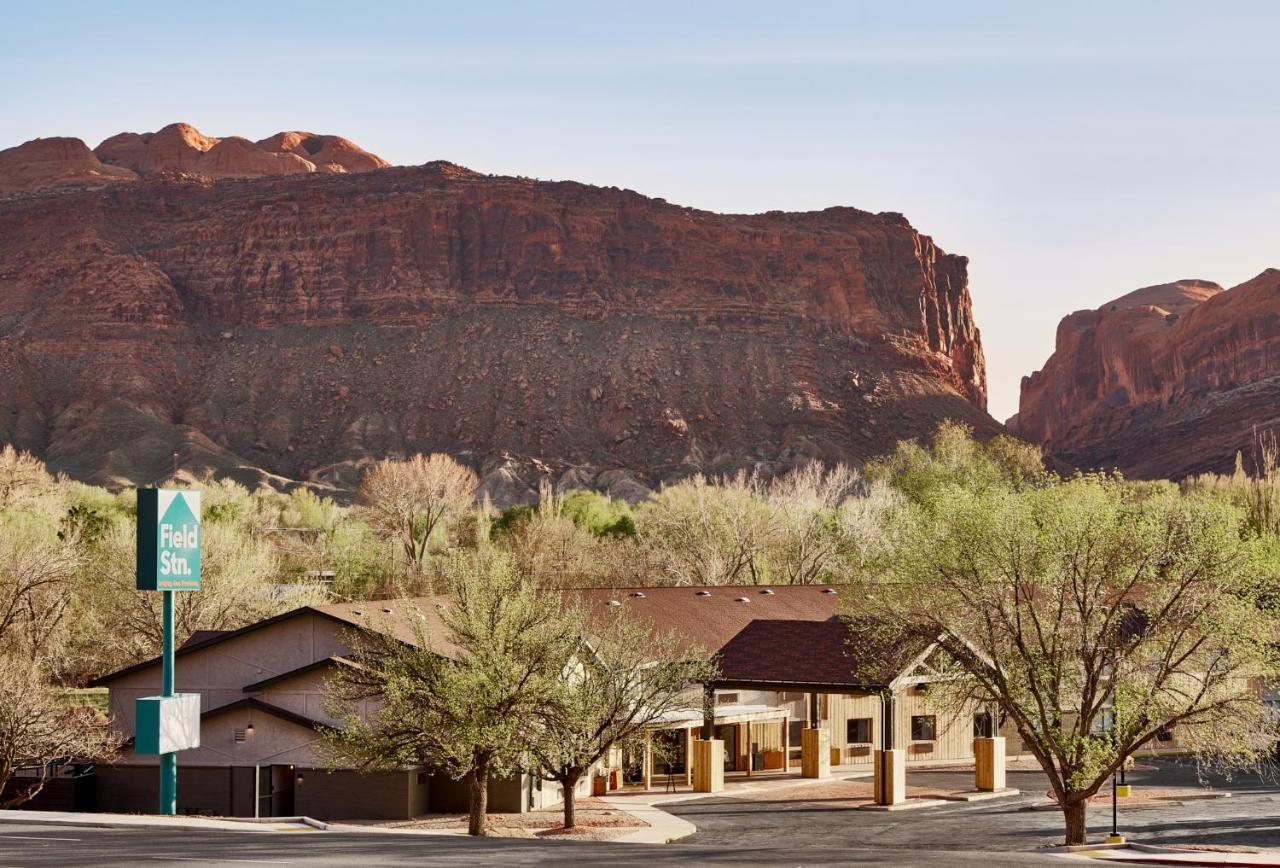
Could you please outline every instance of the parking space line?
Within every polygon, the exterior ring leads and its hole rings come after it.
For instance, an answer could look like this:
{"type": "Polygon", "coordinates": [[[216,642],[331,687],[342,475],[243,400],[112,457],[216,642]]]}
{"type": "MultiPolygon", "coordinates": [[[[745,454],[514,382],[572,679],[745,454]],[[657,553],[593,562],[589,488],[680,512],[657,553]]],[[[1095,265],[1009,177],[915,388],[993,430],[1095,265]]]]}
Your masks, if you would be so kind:
{"type": "Polygon", "coordinates": [[[215,863],[273,864],[277,865],[294,864],[290,861],[253,859],[219,858],[210,858],[175,856],[152,855],[148,858],[155,860],[215,863]]]}
{"type": "Polygon", "coordinates": [[[12,835],[0,834],[0,838],[9,839],[35,840],[69,842],[79,842],[83,839],[75,838],[36,836],[12,835]]]}

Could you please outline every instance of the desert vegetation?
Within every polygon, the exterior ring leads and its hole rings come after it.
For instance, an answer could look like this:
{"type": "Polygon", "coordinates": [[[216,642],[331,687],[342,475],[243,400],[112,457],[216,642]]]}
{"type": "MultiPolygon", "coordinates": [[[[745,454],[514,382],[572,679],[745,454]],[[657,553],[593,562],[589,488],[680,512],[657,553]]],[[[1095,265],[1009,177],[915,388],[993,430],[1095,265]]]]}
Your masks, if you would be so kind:
{"type": "MultiPolygon", "coordinates": [[[[582,675],[587,637],[534,590],[664,584],[821,583],[841,586],[847,615],[875,618],[881,629],[938,639],[949,675],[937,696],[993,704],[1044,767],[1066,815],[1069,840],[1081,836],[1088,799],[1134,748],[1171,724],[1204,761],[1233,765],[1258,761],[1274,742],[1257,685],[1278,680],[1276,604],[1280,563],[1280,478],[1274,442],[1264,437],[1233,473],[1171,482],[1132,482],[1111,474],[1055,474],[1035,447],[1005,436],[978,443],[962,425],[943,424],[928,442],[908,441],[862,470],[807,464],[769,479],[745,473],[717,479],[695,476],[663,486],[642,503],[627,503],[596,492],[543,487],[537,502],[498,509],[477,494],[474,473],[443,454],[380,462],[367,473],[354,504],[342,504],[302,487],[287,493],[212,480],[172,479],[204,491],[204,588],[178,597],[178,642],[201,630],[228,630],[313,601],[449,594],[468,601],[446,626],[493,671],[430,667],[404,647],[361,649],[407,698],[426,690],[446,705],[412,707],[436,715],[429,730],[458,710],[450,692],[527,664],[520,679],[539,695],[493,696],[493,709],[517,702],[553,739],[516,748],[496,715],[454,727],[488,734],[473,743],[416,743],[397,748],[471,778],[500,772],[536,754],[547,777],[571,787],[600,751],[630,735],[636,721],[618,710],[636,705],[628,675],[665,643],[618,624],[596,635],[589,675],[566,693],[566,666],[582,675]],[[478,623],[527,620],[524,640],[470,630],[478,623]],[[482,616],[500,600],[515,601],[496,621],[482,616]],[[629,637],[617,647],[597,641],[600,634],[629,637]],[[483,660],[481,648],[508,648],[483,660]]],[[[0,731],[22,712],[18,698],[45,716],[74,714],[56,729],[82,733],[75,745],[47,742],[0,756],[0,773],[61,757],[110,753],[100,714],[68,704],[62,691],[158,652],[158,601],[133,590],[134,493],[88,486],[52,475],[33,457],[5,448],[0,462],[0,731]]],[[[653,707],[709,662],[672,660],[667,693],[643,700],[653,707]]],[[[334,742],[336,752],[378,745],[378,721],[366,721],[359,740],[334,742]]],[[[352,681],[334,689],[338,703],[388,685],[352,681]]],[[[370,767],[397,758],[387,752],[354,757],[370,767]]]]}

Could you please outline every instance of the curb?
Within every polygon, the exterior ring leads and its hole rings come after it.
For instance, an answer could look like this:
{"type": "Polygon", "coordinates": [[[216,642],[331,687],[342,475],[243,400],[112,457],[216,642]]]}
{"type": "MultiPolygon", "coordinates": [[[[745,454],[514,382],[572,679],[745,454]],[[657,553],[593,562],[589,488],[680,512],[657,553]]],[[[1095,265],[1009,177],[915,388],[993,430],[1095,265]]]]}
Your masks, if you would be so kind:
{"type": "Polygon", "coordinates": [[[600,797],[601,800],[615,809],[631,815],[645,822],[649,825],[620,836],[606,839],[603,843],[634,843],[667,844],[687,838],[697,831],[696,826],[688,821],[668,813],[653,805],[635,805],[617,802],[608,797],[600,797]]]}
{"type": "Polygon", "coordinates": [[[10,810],[0,812],[0,824],[23,824],[152,830],[157,831],[215,831],[265,833],[312,831],[328,831],[329,825],[320,821],[305,817],[263,818],[179,818],[169,821],[146,815],[138,815],[139,819],[112,819],[112,815],[10,810]]]}
{"type": "Polygon", "coordinates": [[[892,805],[885,805],[867,804],[858,806],[857,810],[892,812],[934,807],[949,804],[945,800],[938,798],[916,798],[892,805]]]}
{"type": "Polygon", "coordinates": [[[1016,796],[1020,795],[1020,790],[1016,788],[1006,788],[998,791],[968,791],[957,793],[939,794],[937,798],[951,802],[975,802],[1016,796]]]}
{"type": "Polygon", "coordinates": [[[1215,868],[1253,868],[1266,865],[1280,865],[1280,850],[1261,850],[1257,852],[1235,852],[1185,849],[1173,846],[1148,845],[1134,842],[1112,844],[1104,843],[1062,846],[1039,850],[1043,854],[1063,856],[1081,856],[1103,862],[1126,864],[1172,865],[1191,866],[1211,866],[1215,868]],[[1103,852],[1118,853],[1114,856],[1095,855],[1103,852]],[[1132,851],[1128,858],[1117,851],[1132,851]]]}

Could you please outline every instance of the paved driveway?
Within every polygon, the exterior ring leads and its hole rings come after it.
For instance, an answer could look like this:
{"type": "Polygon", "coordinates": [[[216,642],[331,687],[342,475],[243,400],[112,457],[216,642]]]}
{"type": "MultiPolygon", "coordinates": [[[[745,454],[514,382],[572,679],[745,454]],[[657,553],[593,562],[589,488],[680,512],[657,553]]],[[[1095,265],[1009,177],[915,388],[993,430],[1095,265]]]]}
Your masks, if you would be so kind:
{"type": "MultiPolygon", "coordinates": [[[[672,805],[669,810],[698,824],[699,832],[685,843],[673,845],[635,845],[370,834],[309,833],[167,832],[41,825],[33,811],[33,823],[0,824],[0,868],[44,868],[71,865],[115,866],[225,866],[239,868],[249,865],[370,866],[447,865],[612,865],[660,868],[690,865],[815,866],[837,865],[1062,866],[1072,863],[1035,853],[1036,847],[1061,841],[1061,819],[1058,813],[1028,810],[1042,796],[1045,782],[1038,773],[1010,772],[1010,784],[1031,793],[1010,801],[964,804],[887,814],[796,801],[708,799],[672,805]]],[[[1280,848],[1280,787],[1255,775],[1240,777],[1230,785],[1240,794],[1230,799],[1126,810],[1122,816],[1122,829],[1133,838],[1153,843],[1228,843],[1280,848]]],[[[1194,784],[1192,769],[1162,764],[1156,772],[1137,772],[1131,778],[1136,786],[1194,784]]],[[[964,773],[912,773],[911,784],[965,786],[964,773]]],[[[1092,832],[1102,835],[1110,824],[1108,811],[1094,812],[1092,832]]]]}
{"type": "MultiPolygon", "coordinates": [[[[1008,785],[1022,790],[1022,795],[1011,799],[887,813],[861,811],[802,800],[802,790],[781,791],[777,799],[710,799],[672,805],[667,810],[694,823],[699,831],[688,842],[721,846],[734,843],[751,848],[873,847],[899,851],[907,861],[916,861],[922,851],[1018,851],[1025,853],[1063,841],[1061,813],[1031,809],[1032,803],[1044,801],[1048,784],[1041,772],[1008,772],[1008,785]]],[[[1230,780],[1214,775],[1209,783],[1236,793],[1232,798],[1126,807],[1121,802],[1120,831],[1133,840],[1149,843],[1226,843],[1280,849],[1280,785],[1256,774],[1239,774],[1230,780]]],[[[1161,761],[1151,770],[1137,770],[1127,776],[1135,788],[1167,787],[1192,788],[1199,782],[1193,766],[1161,761]]],[[[908,772],[908,785],[960,789],[972,784],[968,772],[908,772]]],[[[1107,805],[1090,811],[1090,834],[1098,839],[1110,832],[1110,811],[1107,805]]]]}

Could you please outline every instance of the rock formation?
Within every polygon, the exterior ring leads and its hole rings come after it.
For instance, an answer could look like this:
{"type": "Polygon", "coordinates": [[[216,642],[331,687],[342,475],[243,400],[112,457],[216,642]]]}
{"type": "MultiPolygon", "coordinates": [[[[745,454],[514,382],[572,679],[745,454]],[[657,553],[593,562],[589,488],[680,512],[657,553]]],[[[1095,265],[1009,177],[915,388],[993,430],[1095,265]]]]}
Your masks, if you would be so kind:
{"type": "Polygon", "coordinates": [[[143,176],[109,188],[0,198],[0,439],[41,454],[54,470],[108,485],[155,481],[178,466],[248,479],[298,479],[347,491],[370,459],[420,451],[446,451],[474,464],[497,503],[529,497],[542,477],[634,498],[664,479],[749,468],[773,472],[809,458],[855,462],[889,449],[898,438],[925,434],[944,416],[964,420],[986,435],[999,429],[985,411],[985,370],[967,287],[966,258],[944,253],[900,215],[834,207],[823,212],[722,215],[680,207],[624,190],[481,175],[447,163],[364,172],[380,162],[341,139],[291,132],[257,143],[258,152],[346,170],[212,181],[214,175],[238,175],[211,157],[224,144],[245,152],[244,140],[208,140],[190,128],[170,127],[151,136],[117,136],[99,147],[99,158],[143,176]]]}
{"type": "Polygon", "coordinates": [[[0,195],[36,189],[85,185],[98,186],[136,179],[138,175],[127,168],[104,164],[81,140],[74,138],[56,137],[33,140],[12,148],[0,151],[0,195]]]}
{"type": "Polygon", "coordinates": [[[214,178],[254,177],[312,173],[358,173],[386,167],[388,163],[341,137],[299,132],[282,132],[256,143],[240,137],[212,138],[187,124],[176,123],[150,134],[122,133],[108,138],[92,151],[81,140],[73,138],[38,139],[0,152],[0,194],[38,190],[61,186],[97,186],[164,173],[182,173],[214,178]]]}
{"type": "Polygon", "coordinates": [[[1137,478],[1178,478],[1198,472],[1232,470],[1238,452],[1249,456],[1255,431],[1280,429],[1280,271],[1272,269],[1228,291],[1209,281],[1187,280],[1140,289],[1095,310],[1075,312],[1058,326],[1055,350],[1043,369],[1023,379],[1019,413],[1007,423],[1013,432],[1040,444],[1064,461],[1082,468],[1115,468],[1137,478]]]}

